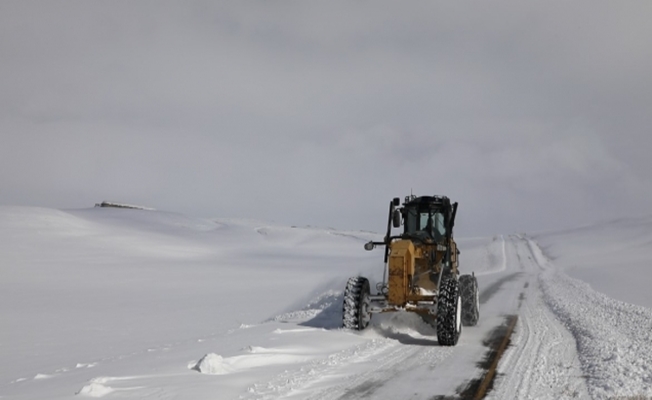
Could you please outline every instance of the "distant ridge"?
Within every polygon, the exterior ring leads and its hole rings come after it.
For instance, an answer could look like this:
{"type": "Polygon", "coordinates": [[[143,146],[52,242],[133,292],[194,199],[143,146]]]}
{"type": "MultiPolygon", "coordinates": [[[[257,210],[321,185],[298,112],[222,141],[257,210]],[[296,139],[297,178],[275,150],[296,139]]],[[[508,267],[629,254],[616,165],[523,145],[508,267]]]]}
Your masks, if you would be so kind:
{"type": "Polygon", "coordinates": [[[131,209],[146,210],[153,211],[156,209],[152,208],[135,205],[120,203],[103,201],[103,202],[95,204],[95,207],[103,207],[122,208],[131,209]]]}

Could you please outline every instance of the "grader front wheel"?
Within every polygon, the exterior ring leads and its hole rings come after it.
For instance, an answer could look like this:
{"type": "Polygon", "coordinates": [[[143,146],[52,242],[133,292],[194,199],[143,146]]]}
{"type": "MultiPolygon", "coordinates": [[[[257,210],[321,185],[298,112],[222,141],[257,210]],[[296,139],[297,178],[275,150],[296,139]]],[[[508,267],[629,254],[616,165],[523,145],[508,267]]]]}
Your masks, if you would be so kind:
{"type": "Polygon", "coordinates": [[[436,326],[438,341],[441,346],[453,346],[457,344],[461,333],[462,327],[461,321],[462,315],[462,300],[459,291],[459,281],[453,276],[442,278],[441,287],[438,298],[436,326]]]}
{"type": "Polygon", "coordinates": [[[343,308],[343,327],[355,330],[363,330],[369,325],[371,318],[371,313],[369,312],[370,302],[370,286],[368,280],[362,277],[353,277],[348,280],[344,293],[343,308]]]}

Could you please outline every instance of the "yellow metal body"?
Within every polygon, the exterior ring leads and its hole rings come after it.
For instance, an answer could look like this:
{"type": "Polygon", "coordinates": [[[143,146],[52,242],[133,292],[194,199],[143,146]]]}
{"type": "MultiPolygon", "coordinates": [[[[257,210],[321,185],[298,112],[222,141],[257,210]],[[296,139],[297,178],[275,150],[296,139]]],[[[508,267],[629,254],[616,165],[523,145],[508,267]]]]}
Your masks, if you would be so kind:
{"type": "Polygon", "coordinates": [[[400,240],[392,243],[390,251],[390,255],[388,261],[388,301],[389,305],[402,306],[406,304],[409,291],[409,287],[414,275],[416,258],[415,255],[416,249],[412,242],[407,240],[400,240]]]}
{"type": "MultiPolygon", "coordinates": [[[[390,254],[388,260],[388,285],[387,302],[390,307],[398,307],[417,312],[423,311],[418,306],[417,302],[431,302],[435,300],[434,294],[437,290],[437,278],[442,267],[442,262],[445,258],[446,246],[432,242],[430,243],[413,242],[409,240],[396,240],[390,244],[390,254]]],[[[451,249],[451,261],[453,272],[457,275],[458,262],[456,242],[451,238],[449,242],[451,249]]]]}

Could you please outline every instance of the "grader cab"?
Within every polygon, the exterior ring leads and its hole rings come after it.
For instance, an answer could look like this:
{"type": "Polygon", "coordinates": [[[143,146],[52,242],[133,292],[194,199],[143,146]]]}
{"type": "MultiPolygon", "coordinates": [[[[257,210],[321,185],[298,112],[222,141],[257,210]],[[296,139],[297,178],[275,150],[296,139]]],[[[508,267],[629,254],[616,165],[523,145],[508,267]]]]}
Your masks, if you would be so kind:
{"type": "Polygon", "coordinates": [[[358,276],[349,279],[344,293],[343,314],[343,326],[350,329],[363,330],[369,325],[372,314],[399,311],[416,312],[436,328],[438,340],[441,345],[451,346],[456,344],[461,333],[462,325],[472,326],[477,324],[479,316],[478,285],[475,275],[459,275],[459,251],[453,237],[453,231],[458,203],[451,203],[449,198],[444,196],[427,196],[417,197],[412,195],[407,197],[401,206],[399,197],[390,201],[387,231],[383,241],[365,243],[365,250],[372,250],[378,246],[385,246],[383,280],[376,285],[377,294],[371,294],[368,279],[358,276]],[[397,228],[404,227],[401,233],[392,236],[392,227],[397,228]]]}

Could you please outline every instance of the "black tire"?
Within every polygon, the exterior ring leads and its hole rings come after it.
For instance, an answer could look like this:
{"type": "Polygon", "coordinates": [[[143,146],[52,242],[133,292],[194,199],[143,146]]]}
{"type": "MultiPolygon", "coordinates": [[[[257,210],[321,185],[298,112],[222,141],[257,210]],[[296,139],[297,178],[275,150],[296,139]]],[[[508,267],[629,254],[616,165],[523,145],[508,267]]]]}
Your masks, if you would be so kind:
{"type": "Polygon", "coordinates": [[[369,325],[371,318],[371,313],[369,312],[370,302],[370,288],[368,280],[362,277],[353,277],[348,280],[344,293],[343,308],[343,327],[355,330],[363,330],[369,325]]]}
{"type": "Polygon", "coordinates": [[[462,302],[462,322],[464,326],[475,326],[479,319],[479,299],[477,278],[472,275],[461,275],[459,280],[462,302]]]}
{"type": "Polygon", "coordinates": [[[460,337],[462,328],[461,319],[461,310],[462,302],[460,293],[458,280],[453,276],[443,277],[439,292],[437,308],[436,330],[439,344],[443,346],[452,346],[456,345],[460,337]]]}

